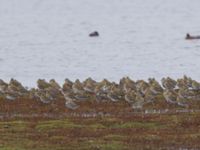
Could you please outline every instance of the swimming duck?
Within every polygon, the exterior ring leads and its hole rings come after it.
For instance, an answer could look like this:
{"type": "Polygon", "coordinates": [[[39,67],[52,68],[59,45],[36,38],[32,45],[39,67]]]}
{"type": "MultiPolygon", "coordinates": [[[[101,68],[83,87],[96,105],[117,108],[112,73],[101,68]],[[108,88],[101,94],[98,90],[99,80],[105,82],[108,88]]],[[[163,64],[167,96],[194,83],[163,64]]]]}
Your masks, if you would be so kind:
{"type": "Polygon", "coordinates": [[[98,37],[99,35],[100,34],[96,31],[93,32],[88,35],[91,37],[98,37]]]}
{"type": "Polygon", "coordinates": [[[188,33],[187,32],[185,39],[187,40],[200,39],[200,36],[192,36],[188,33]]]}

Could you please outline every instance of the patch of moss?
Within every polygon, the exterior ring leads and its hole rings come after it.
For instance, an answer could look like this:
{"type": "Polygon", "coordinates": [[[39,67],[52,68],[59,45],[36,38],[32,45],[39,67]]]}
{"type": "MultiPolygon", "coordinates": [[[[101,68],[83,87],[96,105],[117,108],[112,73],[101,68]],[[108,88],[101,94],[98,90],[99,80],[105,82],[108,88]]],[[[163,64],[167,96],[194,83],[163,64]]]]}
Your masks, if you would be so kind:
{"type": "Polygon", "coordinates": [[[104,135],[104,139],[107,139],[113,141],[114,140],[115,141],[119,141],[127,138],[127,136],[122,135],[110,134],[105,136],[104,135]]]}
{"type": "Polygon", "coordinates": [[[104,150],[121,150],[126,149],[125,146],[120,143],[114,142],[112,143],[104,144],[100,145],[101,149],[104,150]]]}
{"type": "Polygon", "coordinates": [[[71,128],[82,128],[83,126],[79,124],[73,124],[75,123],[68,121],[70,120],[51,120],[49,121],[44,121],[40,122],[36,125],[35,129],[41,131],[55,129],[71,128]]]}
{"type": "Polygon", "coordinates": [[[6,146],[4,147],[0,147],[1,150],[25,150],[27,149],[14,147],[6,146]]]}
{"type": "Polygon", "coordinates": [[[139,128],[150,129],[163,128],[166,126],[156,122],[124,122],[126,123],[114,124],[111,126],[109,127],[114,128],[139,128]]]}
{"type": "Polygon", "coordinates": [[[76,150],[123,150],[127,149],[127,146],[125,145],[121,142],[117,141],[108,141],[110,142],[106,141],[97,139],[95,140],[90,140],[80,143],[78,144],[80,144],[79,147],[76,147],[76,150]]]}
{"type": "Polygon", "coordinates": [[[96,124],[92,124],[86,127],[93,129],[103,129],[107,128],[103,125],[99,123],[94,123],[96,124]]]}
{"type": "Polygon", "coordinates": [[[49,140],[56,141],[58,140],[59,141],[65,140],[65,136],[53,136],[49,138],[51,139],[49,140]]]}
{"type": "Polygon", "coordinates": [[[28,124],[27,122],[23,121],[19,121],[21,120],[17,121],[14,121],[0,122],[0,129],[4,128],[2,129],[6,130],[19,131],[22,131],[26,129],[28,124]]]}
{"type": "MultiPolygon", "coordinates": [[[[28,150],[36,149],[34,148],[38,145],[37,141],[35,141],[28,139],[25,137],[20,137],[19,139],[14,137],[10,136],[9,140],[6,141],[4,145],[3,144],[1,148],[0,146],[0,150],[3,150],[1,149],[6,150],[25,150],[30,149],[28,150]]],[[[7,136],[9,136],[8,134],[7,136]]]]}

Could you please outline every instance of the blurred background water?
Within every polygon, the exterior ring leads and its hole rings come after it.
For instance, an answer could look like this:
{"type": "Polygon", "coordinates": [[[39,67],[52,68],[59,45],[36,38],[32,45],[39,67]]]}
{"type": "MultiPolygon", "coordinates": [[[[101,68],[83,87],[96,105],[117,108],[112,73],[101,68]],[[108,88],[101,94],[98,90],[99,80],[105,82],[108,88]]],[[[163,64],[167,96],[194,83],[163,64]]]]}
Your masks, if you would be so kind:
{"type": "Polygon", "coordinates": [[[195,79],[200,80],[200,40],[188,41],[184,39],[187,32],[197,35],[200,34],[200,20],[199,16],[200,12],[199,8],[200,4],[200,0],[98,0],[8,0],[0,0],[0,78],[7,81],[11,78],[15,78],[27,86],[34,86],[37,79],[42,78],[49,79],[54,78],[61,83],[66,78],[73,80],[77,78],[83,80],[88,77],[92,77],[96,80],[100,80],[106,78],[112,81],[117,81],[124,76],[129,76],[133,79],[145,79],[152,77],[159,79],[166,76],[170,76],[174,78],[182,77],[185,74],[195,79]],[[95,30],[99,31],[101,37],[93,38],[89,37],[88,34],[95,30]]]}

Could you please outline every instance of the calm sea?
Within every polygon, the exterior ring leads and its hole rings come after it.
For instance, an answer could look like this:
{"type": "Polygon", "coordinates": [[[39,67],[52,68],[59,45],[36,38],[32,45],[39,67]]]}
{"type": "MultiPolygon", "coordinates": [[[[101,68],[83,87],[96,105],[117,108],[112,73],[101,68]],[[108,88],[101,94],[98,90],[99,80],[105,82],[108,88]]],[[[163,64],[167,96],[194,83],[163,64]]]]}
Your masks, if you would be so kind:
{"type": "Polygon", "coordinates": [[[34,86],[37,79],[42,78],[49,79],[54,78],[61,83],[66,78],[73,80],[77,78],[83,80],[88,77],[92,77],[96,80],[100,80],[106,78],[113,81],[117,81],[124,76],[129,76],[133,79],[146,79],[150,77],[154,77],[159,80],[163,77],[168,76],[175,78],[181,77],[185,74],[195,79],[200,80],[200,40],[186,41],[185,36],[188,32],[194,35],[200,35],[200,0],[8,0],[0,0],[0,78],[7,81],[11,78],[15,78],[27,86],[34,86]],[[96,38],[88,37],[88,34],[95,30],[99,31],[100,36],[96,38]]]}

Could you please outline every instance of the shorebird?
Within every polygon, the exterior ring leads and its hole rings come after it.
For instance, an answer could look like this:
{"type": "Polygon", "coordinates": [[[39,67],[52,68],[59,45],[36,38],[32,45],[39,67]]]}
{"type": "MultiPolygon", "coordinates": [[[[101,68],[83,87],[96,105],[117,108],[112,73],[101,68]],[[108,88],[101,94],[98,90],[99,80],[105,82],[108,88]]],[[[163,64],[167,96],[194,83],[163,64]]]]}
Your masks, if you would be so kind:
{"type": "Polygon", "coordinates": [[[83,101],[90,100],[90,95],[84,94],[75,94],[74,97],[76,101],[83,101]]]}
{"type": "Polygon", "coordinates": [[[41,102],[46,104],[51,102],[53,99],[53,97],[49,94],[50,93],[45,90],[39,89],[35,91],[35,96],[38,97],[38,98],[41,102]]]}
{"type": "Polygon", "coordinates": [[[8,84],[2,80],[0,78],[0,93],[3,94],[5,93],[8,87],[8,84]]]}
{"type": "Polygon", "coordinates": [[[75,109],[79,108],[79,104],[78,106],[75,102],[71,101],[72,102],[66,101],[65,103],[65,107],[72,110],[77,110],[75,109]]]}
{"type": "Polygon", "coordinates": [[[95,88],[94,92],[95,90],[96,100],[99,101],[104,101],[109,99],[107,96],[107,95],[110,91],[112,85],[113,84],[109,82],[109,81],[105,79],[100,82],[96,84],[95,88]]]}
{"type": "Polygon", "coordinates": [[[64,82],[64,84],[68,84],[67,85],[72,87],[73,83],[72,81],[66,78],[64,82]]]}
{"type": "Polygon", "coordinates": [[[178,90],[177,101],[177,103],[179,106],[188,107],[188,103],[191,98],[193,98],[194,94],[193,96],[194,93],[188,89],[186,88],[182,88],[178,90]]]}
{"type": "Polygon", "coordinates": [[[177,105],[182,107],[186,107],[186,109],[189,105],[188,104],[188,100],[184,98],[177,97],[177,105]]]}
{"type": "Polygon", "coordinates": [[[177,104],[177,100],[176,102],[177,98],[177,93],[173,90],[169,89],[165,89],[163,93],[163,95],[166,101],[169,103],[173,104],[177,104]]]}
{"type": "Polygon", "coordinates": [[[49,87],[45,89],[46,93],[48,93],[49,96],[52,97],[53,100],[59,99],[59,98],[62,94],[61,95],[60,89],[58,89],[54,87],[49,87]]]}
{"type": "Polygon", "coordinates": [[[166,89],[174,89],[176,86],[177,82],[169,77],[165,78],[162,78],[161,80],[162,86],[166,89]]]}
{"type": "Polygon", "coordinates": [[[49,85],[54,88],[59,90],[61,87],[54,79],[52,79],[49,81],[49,85]]]}
{"type": "Polygon", "coordinates": [[[192,80],[192,89],[196,91],[199,91],[200,89],[200,83],[194,80],[192,80]]]}
{"type": "Polygon", "coordinates": [[[83,86],[81,82],[77,79],[73,84],[72,87],[73,92],[76,94],[83,94],[84,92],[83,86]]]}
{"type": "Polygon", "coordinates": [[[122,100],[122,99],[124,95],[123,93],[117,85],[113,84],[111,87],[110,92],[108,92],[107,96],[110,100],[114,102],[122,100]]]}
{"type": "Polygon", "coordinates": [[[153,103],[155,99],[155,98],[157,95],[157,93],[156,93],[149,88],[149,90],[148,88],[144,94],[145,103],[153,103]]]}
{"type": "Polygon", "coordinates": [[[183,77],[183,79],[186,84],[188,88],[192,88],[192,81],[191,77],[187,77],[185,74],[183,77]]]}
{"type": "Polygon", "coordinates": [[[94,80],[90,77],[88,78],[84,81],[83,80],[83,85],[88,83],[92,84],[96,84],[96,81],[94,80]]]}
{"type": "Polygon", "coordinates": [[[11,84],[17,87],[17,86],[21,86],[21,83],[16,80],[12,78],[11,79],[9,83],[10,84],[11,84]]]}
{"type": "Polygon", "coordinates": [[[50,87],[46,88],[46,90],[54,99],[58,99],[61,95],[60,88],[61,90],[61,86],[53,79],[52,78],[49,82],[50,87]]]}
{"type": "Polygon", "coordinates": [[[10,83],[9,83],[7,88],[5,92],[5,98],[8,100],[14,100],[20,96],[21,96],[21,94],[18,90],[16,86],[13,84],[13,80],[11,79],[10,83]]]}
{"type": "Polygon", "coordinates": [[[153,78],[151,79],[150,77],[149,82],[149,86],[150,84],[149,89],[155,94],[159,94],[163,93],[163,89],[159,83],[153,78]]]}
{"type": "Polygon", "coordinates": [[[144,95],[146,91],[149,87],[149,84],[143,80],[140,80],[136,82],[136,90],[140,92],[144,95]]]}
{"type": "Polygon", "coordinates": [[[12,84],[8,84],[8,86],[6,90],[7,94],[8,92],[11,93],[17,93],[18,91],[17,87],[12,84]]]}
{"type": "Polygon", "coordinates": [[[12,89],[20,93],[21,94],[27,93],[28,92],[26,88],[24,87],[23,86],[20,82],[16,80],[11,78],[11,79],[8,85],[8,88],[14,88],[12,89]]]}
{"type": "Polygon", "coordinates": [[[145,104],[145,100],[143,94],[140,92],[136,92],[136,96],[135,101],[132,105],[132,108],[135,110],[141,110],[142,109],[144,104],[145,104]]]}
{"type": "Polygon", "coordinates": [[[126,102],[128,102],[130,104],[134,103],[136,100],[136,92],[132,90],[130,90],[126,92],[124,97],[126,102]]]}
{"type": "Polygon", "coordinates": [[[107,101],[108,100],[107,93],[101,92],[103,91],[99,91],[95,93],[95,95],[96,101],[100,102],[101,101],[107,101]]]}
{"type": "Polygon", "coordinates": [[[32,88],[29,90],[29,98],[32,99],[37,99],[38,97],[36,94],[36,93],[38,89],[32,88]]]}
{"type": "Polygon", "coordinates": [[[195,93],[195,94],[191,99],[191,100],[196,101],[200,101],[200,94],[199,93],[195,93]]]}
{"type": "Polygon", "coordinates": [[[21,96],[28,95],[28,90],[27,90],[17,81],[13,79],[12,78],[8,85],[5,91],[4,90],[4,94],[6,94],[6,99],[12,100],[16,99],[16,98],[21,96]]]}
{"type": "Polygon", "coordinates": [[[68,79],[65,79],[63,86],[62,85],[62,90],[66,92],[66,91],[71,92],[72,92],[72,88],[73,82],[68,79]]]}
{"type": "Polygon", "coordinates": [[[133,86],[132,87],[129,83],[124,83],[126,84],[123,84],[122,90],[125,94],[126,93],[130,90],[132,90],[136,91],[136,86],[134,89],[133,86]]]}
{"type": "Polygon", "coordinates": [[[94,94],[95,92],[95,85],[92,83],[86,83],[83,87],[84,90],[89,93],[94,94]]]}
{"type": "Polygon", "coordinates": [[[77,109],[79,106],[73,101],[75,101],[73,93],[71,93],[64,91],[61,89],[60,90],[64,97],[66,102],[65,103],[65,107],[68,107],[66,108],[74,110],[77,109]]]}
{"type": "Polygon", "coordinates": [[[9,100],[13,100],[17,99],[18,95],[15,93],[7,93],[5,96],[6,99],[9,100]]]}
{"type": "Polygon", "coordinates": [[[64,85],[63,84],[63,88],[62,91],[66,94],[67,94],[66,98],[70,96],[71,99],[73,94],[73,99],[79,101],[84,101],[89,99],[90,97],[86,92],[83,87],[82,83],[77,79],[71,86],[71,83],[67,81],[66,81],[64,85]]]}
{"type": "Polygon", "coordinates": [[[142,109],[144,104],[145,104],[145,100],[143,95],[142,93],[138,91],[136,92],[132,90],[130,90],[125,94],[125,98],[124,96],[126,102],[128,102],[134,110],[135,111],[140,110],[142,109]]]}
{"type": "Polygon", "coordinates": [[[188,88],[187,81],[184,80],[186,79],[177,79],[177,84],[178,88],[188,88]]]}
{"type": "Polygon", "coordinates": [[[96,81],[95,81],[91,78],[86,79],[83,83],[83,89],[87,92],[91,94],[94,94],[95,93],[96,81]]]}
{"type": "Polygon", "coordinates": [[[106,92],[107,90],[108,92],[111,86],[111,84],[108,80],[104,79],[104,80],[98,83],[101,85],[101,89],[106,92]]]}
{"type": "Polygon", "coordinates": [[[38,88],[40,89],[44,89],[50,87],[50,84],[45,81],[45,79],[38,79],[37,84],[38,88]]]}
{"type": "Polygon", "coordinates": [[[124,92],[126,93],[127,92],[130,90],[132,90],[136,91],[136,83],[128,77],[123,77],[125,78],[120,79],[119,85],[120,87],[123,91],[124,92]]]}
{"type": "Polygon", "coordinates": [[[155,82],[158,83],[155,79],[156,78],[148,78],[149,85],[151,85],[155,83],[155,82]]]}
{"type": "Polygon", "coordinates": [[[96,94],[100,92],[100,93],[104,93],[107,94],[110,90],[112,84],[107,80],[105,78],[104,80],[98,83],[97,84],[95,88],[95,92],[96,94]]]}

